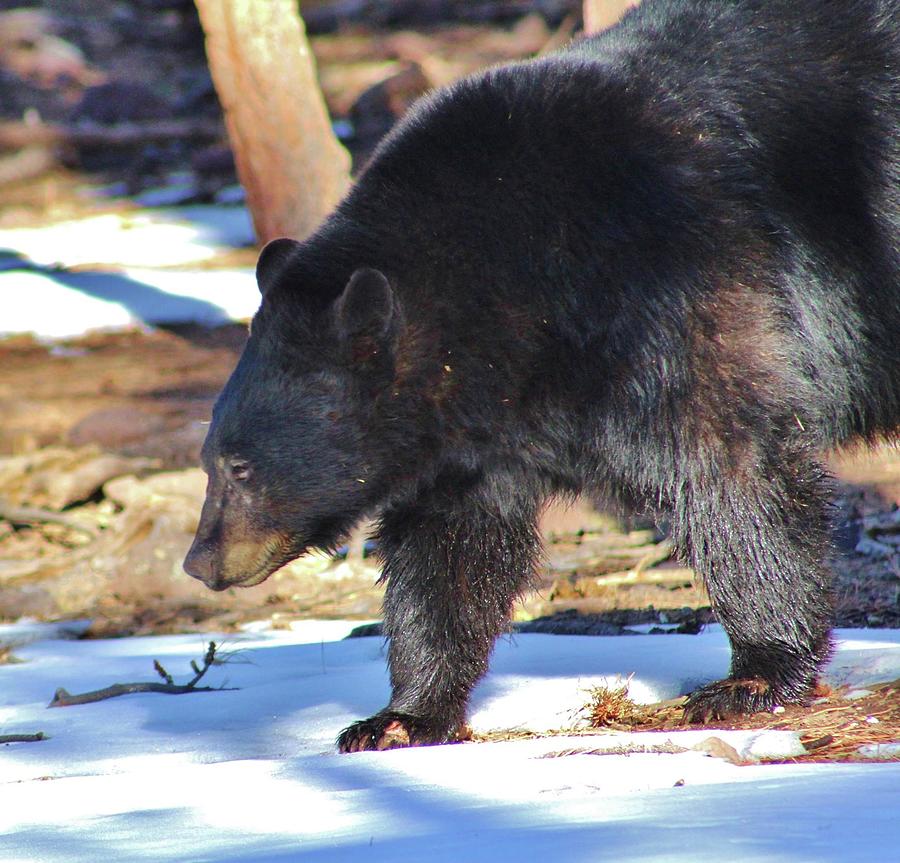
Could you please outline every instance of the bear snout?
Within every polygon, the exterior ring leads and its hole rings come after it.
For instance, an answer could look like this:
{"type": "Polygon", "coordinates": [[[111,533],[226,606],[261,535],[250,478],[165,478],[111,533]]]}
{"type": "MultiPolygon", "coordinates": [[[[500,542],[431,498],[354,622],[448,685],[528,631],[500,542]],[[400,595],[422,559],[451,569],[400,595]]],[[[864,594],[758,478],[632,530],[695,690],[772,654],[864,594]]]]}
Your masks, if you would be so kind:
{"type": "Polygon", "coordinates": [[[201,581],[208,587],[212,589],[221,589],[226,585],[219,585],[213,559],[213,554],[207,543],[201,542],[195,539],[183,562],[183,568],[188,575],[201,581]]]}

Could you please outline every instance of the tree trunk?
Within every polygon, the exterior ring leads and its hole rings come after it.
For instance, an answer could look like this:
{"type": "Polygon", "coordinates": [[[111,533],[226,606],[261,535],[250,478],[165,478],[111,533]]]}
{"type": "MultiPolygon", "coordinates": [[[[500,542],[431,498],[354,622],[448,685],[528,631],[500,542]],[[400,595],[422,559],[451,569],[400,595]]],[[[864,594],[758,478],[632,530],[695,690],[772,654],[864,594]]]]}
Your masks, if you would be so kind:
{"type": "Polygon", "coordinates": [[[588,34],[598,32],[616,23],[629,8],[638,5],[639,0],[584,0],[583,5],[584,32],[588,34]]]}
{"type": "Polygon", "coordinates": [[[263,243],[282,235],[302,239],[311,233],[341,198],[349,184],[350,156],[333,135],[328,114],[317,80],[315,66],[295,0],[195,0],[206,37],[206,49],[211,73],[223,110],[239,176],[244,187],[258,240],[263,243]]]}

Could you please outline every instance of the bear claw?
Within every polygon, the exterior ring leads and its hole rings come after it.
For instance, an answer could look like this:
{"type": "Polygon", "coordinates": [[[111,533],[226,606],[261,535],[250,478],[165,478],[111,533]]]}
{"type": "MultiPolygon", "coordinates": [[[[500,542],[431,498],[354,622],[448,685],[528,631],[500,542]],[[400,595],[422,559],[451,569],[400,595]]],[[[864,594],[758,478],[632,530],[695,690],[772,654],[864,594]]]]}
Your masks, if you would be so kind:
{"type": "Polygon", "coordinates": [[[346,728],[339,736],[337,742],[338,750],[343,753],[366,751],[382,751],[390,749],[442,743],[458,739],[458,735],[446,732],[435,723],[409,715],[385,711],[369,718],[355,723],[346,728]]]}
{"type": "Polygon", "coordinates": [[[698,689],[689,696],[684,706],[683,723],[688,724],[706,724],[710,722],[770,710],[778,704],[778,699],[770,683],[762,678],[726,678],[698,689]]]}

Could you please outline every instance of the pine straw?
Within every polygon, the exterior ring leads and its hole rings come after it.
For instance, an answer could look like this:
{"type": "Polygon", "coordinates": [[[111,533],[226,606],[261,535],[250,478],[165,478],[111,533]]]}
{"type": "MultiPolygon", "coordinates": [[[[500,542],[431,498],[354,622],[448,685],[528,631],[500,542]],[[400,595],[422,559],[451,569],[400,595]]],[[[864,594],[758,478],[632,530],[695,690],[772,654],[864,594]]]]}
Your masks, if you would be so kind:
{"type": "Polygon", "coordinates": [[[13,645],[0,644],[0,665],[13,664],[17,664],[22,661],[13,653],[13,645]]]}
{"type": "Polygon", "coordinates": [[[763,759],[768,763],[881,762],[900,762],[900,753],[867,756],[860,753],[860,747],[900,743],[900,679],[866,687],[870,694],[852,699],[845,698],[851,690],[845,687],[832,690],[821,687],[814,702],[807,707],[789,706],[776,713],[759,713],[732,721],[709,724],[685,724],[682,719],[684,698],[650,705],[637,705],[627,697],[627,683],[617,688],[599,687],[591,691],[591,698],[582,713],[592,726],[588,729],[535,733],[515,730],[472,735],[470,739],[480,742],[576,734],[587,736],[608,732],[669,731],[692,729],[727,730],[759,729],[795,731],[807,750],[805,755],[784,759],[763,759]]]}

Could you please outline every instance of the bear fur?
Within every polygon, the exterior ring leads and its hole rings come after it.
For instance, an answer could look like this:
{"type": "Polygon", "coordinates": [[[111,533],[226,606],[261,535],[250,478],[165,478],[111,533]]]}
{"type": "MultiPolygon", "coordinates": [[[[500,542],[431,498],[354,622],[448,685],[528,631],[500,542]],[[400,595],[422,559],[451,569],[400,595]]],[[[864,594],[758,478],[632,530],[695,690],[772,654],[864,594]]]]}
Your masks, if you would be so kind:
{"type": "Polygon", "coordinates": [[[583,493],[667,519],[681,557],[701,575],[733,649],[730,676],[690,695],[687,719],[721,718],[807,699],[830,649],[829,488],[819,457],[824,447],[893,435],[900,424],[900,9],[896,0],[645,0],[615,27],[544,58],[490,69],[428,96],[387,136],[349,194],[314,235],[302,243],[279,239],[264,249],[257,268],[262,300],[244,352],[216,405],[202,456],[210,486],[186,569],[215,589],[256,583],[310,547],[333,548],[362,517],[374,517],[387,586],[384,607],[392,691],[388,707],[342,732],[337,745],[344,751],[453,740],[465,720],[467,699],[540,556],[536,519],[548,498],[583,493]]]}

